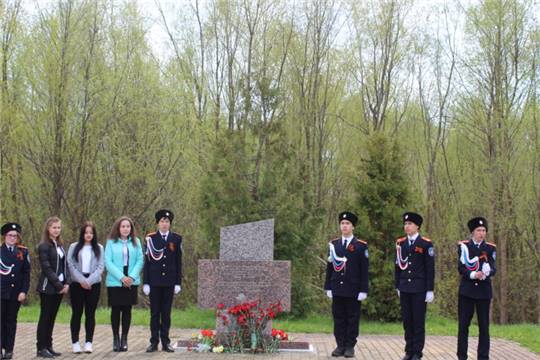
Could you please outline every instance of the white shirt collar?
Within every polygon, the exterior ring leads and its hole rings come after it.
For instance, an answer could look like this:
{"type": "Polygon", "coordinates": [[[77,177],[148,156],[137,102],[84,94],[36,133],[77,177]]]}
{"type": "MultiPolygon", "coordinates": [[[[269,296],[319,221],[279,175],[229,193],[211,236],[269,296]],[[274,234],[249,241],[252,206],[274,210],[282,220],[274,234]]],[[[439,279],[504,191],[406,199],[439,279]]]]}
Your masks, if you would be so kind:
{"type": "Polygon", "coordinates": [[[350,237],[344,237],[342,234],[342,244],[345,239],[345,245],[348,245],[351,241],[353,239],[354,235],[348,236],[350,237]]]}
{"type": "Polygon", "coordinates": [[[409,235],[407,236],[408,240],[408,241],[412,241],[416,239],[418,237],[419,233],[415,233],[415,234],[409,236],[409,235]]]}
{"type": "Polygon", "coordinates": [[[163,236],[168,237],[169,231],[165,232],[167,233],[162,233],[160,232],[161,237],[163,238],[163,236]]]}
{"type": "Polygon", "coordinates": [[[472,239],[474,245],[478,247],[482,244],[483,240],[479,242],[476,242],[476,240],[472,239]]]}

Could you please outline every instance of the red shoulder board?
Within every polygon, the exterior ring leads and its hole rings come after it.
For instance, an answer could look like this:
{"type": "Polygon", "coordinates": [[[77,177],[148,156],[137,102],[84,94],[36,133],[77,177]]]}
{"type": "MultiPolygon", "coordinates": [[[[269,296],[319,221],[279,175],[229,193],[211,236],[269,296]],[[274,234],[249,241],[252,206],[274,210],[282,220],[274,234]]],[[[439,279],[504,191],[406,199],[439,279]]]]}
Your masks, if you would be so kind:
{"type": "Polygon", "coordinates": [[[359,242],[363,244],[367,245],[367,241],[359,239],[357,239],[358,241],[359,242]]]}
{"type": "Polygon", "coordinates": [[[399,244],[405,241],[406,239],[406,237],[402,237],[400,238],[399,238],[395,241],[399,244]]]}
{"type": "Polygon", "coordinates": [[[156,234],[156,232],[153,232],[149,233],[145,236],[148,237],[152,236],[156,234]]]}
{"type": "Polygon", "coordinates": [[[496,245],[493,243],[487,242],[485,243],[491,246],[496,248],[496,245]]]}
{"type": "Polygon", "coordinates": [[[341,238],[335,238],[329,241],[332,242],[332,243],[340,239],[341,238]]]}
{"type": "Polygon", "coordinates": [[[470,240],[464,240],[459,242],[458,241],[458,245],[465,244],[465,245],[469,243],[470,240]]]}
{"type": "Polygon", "coordinates": [[[421,238],[426,241],[431,243],[433,241],[431,239],[424,237],[421,238]]]}
{"type": "Polygon", "coordinates": [[[18,247],[16,248],[23,249],[29,249],[25,246],[20,244],[15,245],[18,247]]]}

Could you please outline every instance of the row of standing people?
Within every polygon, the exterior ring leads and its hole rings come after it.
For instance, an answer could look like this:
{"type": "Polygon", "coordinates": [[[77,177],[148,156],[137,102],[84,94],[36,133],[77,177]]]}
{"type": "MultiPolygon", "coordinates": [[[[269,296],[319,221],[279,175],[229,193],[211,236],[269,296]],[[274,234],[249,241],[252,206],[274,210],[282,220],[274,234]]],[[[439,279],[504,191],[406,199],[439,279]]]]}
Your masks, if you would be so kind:
{"type": "MultiPolygon", "coordinates": [[[[354,357],[354,350],[359,332],[361,302],[368,297],[369,271],[369,256],[367,242],[352,235],[358,219],[354,213],[346,211],[339,214],[338,218],[341,236],[329,242],[329,254],[324,288],[328,297],[332,299],[332,312],[334,323],[334,336],[338,345],[332,353],[334,357],[354,357]]],[[[399,298],[404,331],[405,347],[403,360],[418,360],[422,358],[425,339],[425,323],[427,304],[434,300],[435,256],[433,242],[419,233],[423,220],[422,216],[413,212],[403,214],[403,227],[406,235],[396,240],[396,248],[394,284],[399,298]]],[[[491,279],[495,274],[496,245],[485,241],[488,229],[487,219],[475,216],[466,223],[470,231],[469,238],[458,243],[458,271],[460,275],[460,284],[458,292],[458,313],[459,325],[456,357],[460,360],[467,360],[469,327],[475,310],[478,318],[479,336],[477,355],[478,360],[489,360],[489,311],[492,295],[491,279]]]]}
{"type": "MultiPolygon", "coordinates": [[[[37,251],[41,268],[37,288],[40,298],[40,311],[37,329],[37,357],[51,358],[62,355],[54,350],[52,337],[55,321],[63,296],[69,293],[72,310],[70,325],[73,353],[92,353],[95,324],[95,312],[100,298],[102,274],[105,268],[107,272],[105,280],[111,314],[111,325],[113,337],[113,351],[127,351],[132,306],[138,303],[138,287],[143,283],[143,292],[150,297],[151,313],[151,336],[148,351],[155,351],[161,340],[163,351],[172,352],[169,336],[170,318],[173,296],[181,291],[182,265],[182,236],[169,231],[174,215],[170,210],[160,210],[155,214],[158,231],[147,235],[145,248],[136,235],[133,221],[128,217],[119,217],[112,226],[105,248],[99,243],[95,226],[92,222],[85,222],[80,229],[78,241],[71,244],[66,254],[61,234],[62,222],[57,216],[47,219],[37,251]],[[79,339],[82,314],[85,313],[85,343],[81,346],[79,339]]],[[[6,223],[1,228],[3,243],[0,250],[1,298],[1,313],[2,317],[1,342],[2,359],[12,359],[15,340],[17,316],[20,305],[27,297],[30,283],[30,258],[28,249],[22,245],[21,226],[16,223],[6,223]]]]}

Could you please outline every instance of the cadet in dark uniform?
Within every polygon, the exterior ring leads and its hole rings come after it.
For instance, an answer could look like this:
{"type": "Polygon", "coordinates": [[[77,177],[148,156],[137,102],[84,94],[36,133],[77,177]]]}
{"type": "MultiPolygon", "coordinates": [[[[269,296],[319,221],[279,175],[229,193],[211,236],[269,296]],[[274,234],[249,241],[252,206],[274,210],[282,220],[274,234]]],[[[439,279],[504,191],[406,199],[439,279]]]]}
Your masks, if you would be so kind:
{"type": "Polygon", "coordinates": [[[21,226],[16,223],[6,223],[1,228],[1,234],[3,239],[3,243],[0,248],[1,300],[1,329],[0,333],[1,337],[0,342],[2,354],[1,359],[12,359],[16,332],[17,321],[17,317],[20,305],[25,299],[29,289],[30,279],[30,263],[28,249],[20,244],[20,240],[21,226]]]}
{"type": "Polygon", "coordinates": [[[155,217],[158,227],[158,231],[147,235],[146,240],[146,250],[144,267],[143,292],[150,297],[151,317],[150,325],[151,329],[150,344],[146,350],[148,352],[155,352],[161,339],[162,351],[173,352],[174,348],[170,344],[169,332],[171,320],[171,310],[174,294],[178,294],[181,290],[182,264],[182,237],[178,234],[170,231],[170,225],[175,215],[169,210],[162,209],[156,212],[155,217]]]}
{"type": "Polygon", "coordinates": [[[435,272],[434,261],[434,249],[431,240],[421,236],[418,232],[423,220],[421,216],[416,213],[408,212],[403,215],[404,229],[407,236],[397,239],[396,246],[395,285],[400,300],[406,346],[404,360],[416,360],[422,358],[425,339],[425,327],[426,303],[432,302],[434,298],[434,276],[435,272]]]}
{"type": "Polygon", "coordinates": [[[328,297],[332,299],[332,312],[334,323],[334,331],[337,347],[332,353],[333,357],[343,356],[348,357],[354,357],[354,350],[359,332],[359,326],[361,302],[366,299],[368,291],[368,272],[369,264],[367,243],[355,237],[353,231],[357,221],[357,216],[350,212],[341,212],[338,219],[342,236],[329,242],[329,254],[324,288],[328,297]]]}
{"type": "Polygon", "coordinates": [[[458,244],[458,270],[461,276],[459,291],[458,311],[459,321],[457,358],[463,360],[467,359],[468,341],[468,330],[476,307],[479,330],[479,339],[477,353],[477,359],[482,360],[489,359],[490,340],[489,335],[489,312],[492,295],[491,277],[495,276],[496,270],[495,262],[496,254],[496,245],[485,242],[488,226],[486,219],[481,217],[477,217],[469,220],[468,225],[472,239],[463,241],[458,244]]]}

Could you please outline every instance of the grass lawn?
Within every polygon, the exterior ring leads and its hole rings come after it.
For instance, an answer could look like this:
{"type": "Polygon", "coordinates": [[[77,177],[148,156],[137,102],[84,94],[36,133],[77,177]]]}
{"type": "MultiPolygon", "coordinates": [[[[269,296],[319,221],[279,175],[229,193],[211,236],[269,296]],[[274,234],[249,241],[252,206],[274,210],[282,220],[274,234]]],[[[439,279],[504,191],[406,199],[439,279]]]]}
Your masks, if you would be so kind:
{"type": "MultiPolygon", "coordinates": [[[[491,336],[512,340],[533,351],[540,354],[540,326],[535,324],[521,324],[517,325],[490,325],[491,336]]],[[[273,327],[294,333],[332,333],[332,319],[328,316],[315,314],[305,319],[294,319],[283,316],[274,321],[273,327]]],[[[184,310],[173,309],[172,320],[172,327],[193,329],[214,328],[215,324],[213,310],[201,310],[193,306],[184,310]]],[[[426,325],[426,334],[431,335],[440,335],[457,336],[457,321],[437,316],[429,316],[426,325]]],[[[385,323],[361,321],[360,328],[361,334],[378,334],[401,335],[403,332],[401,323],[385,323]]],[[[39,314],[39,305],[21,307],[18,318],[18,322],[37,322],[39,314]]],[[[147,326],[149,322],[149,310],[143,309],[134,309],[132,316],[132,324],[147,326]]],[[[96,313],[96,323],[101,324],[110,324],[110,308],[99,308],[96,313]]],[[[69,323],[72,309],[63,303],[56,321],[60,323],[69,323]]],[[[477,325],[471,325],[470,336],[477,336],[477,325]]]]}

